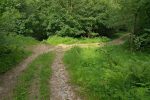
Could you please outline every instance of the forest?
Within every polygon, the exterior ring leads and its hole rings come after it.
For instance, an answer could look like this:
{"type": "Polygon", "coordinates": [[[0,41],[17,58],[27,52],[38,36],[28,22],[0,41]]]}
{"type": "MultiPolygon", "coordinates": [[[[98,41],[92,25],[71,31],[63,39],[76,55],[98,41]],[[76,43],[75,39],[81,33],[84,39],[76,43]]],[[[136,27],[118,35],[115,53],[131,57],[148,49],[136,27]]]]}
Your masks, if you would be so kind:
{"type": "Polygon", "coordinates": [[[150,100],[150,24],[150,0],[0,0],[0,100],[150,100]]]}

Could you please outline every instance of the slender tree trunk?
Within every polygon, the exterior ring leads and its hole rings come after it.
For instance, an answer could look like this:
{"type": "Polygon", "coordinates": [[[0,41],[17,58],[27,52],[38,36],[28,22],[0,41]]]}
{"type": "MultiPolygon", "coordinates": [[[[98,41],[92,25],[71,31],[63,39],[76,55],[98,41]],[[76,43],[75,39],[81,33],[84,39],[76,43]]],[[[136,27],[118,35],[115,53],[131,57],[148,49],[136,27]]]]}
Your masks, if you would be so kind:
{"type": "Polygon", "coordinates": [[[134,35],[136,34],[137,28],[137,21],[138,13],[135,13],[134,16],[133,28],[130,36],[130,48],[132,52],[133,50],[134,46],[133,48],[134,44],[133,41],[134,43],[134,35]]]}
{"type": "Polygon", "coordinates": [[[134,23],[133,30],[133,34],[136,34],[137,30],[137,19],[138,15],[139,14],[135,13],[134,18],[134,23]]]}

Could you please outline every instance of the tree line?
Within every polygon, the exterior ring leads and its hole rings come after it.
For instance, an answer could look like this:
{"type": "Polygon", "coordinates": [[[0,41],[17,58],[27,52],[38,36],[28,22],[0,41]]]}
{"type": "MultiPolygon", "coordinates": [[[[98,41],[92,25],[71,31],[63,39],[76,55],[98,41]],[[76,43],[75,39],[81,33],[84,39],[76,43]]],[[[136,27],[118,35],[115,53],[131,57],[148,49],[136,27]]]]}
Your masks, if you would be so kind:
{"type": "Polygon", "coordinates": [[[138,50],[139,49],[148,48],[150,43],[150,0],[0,0],[0,34],[11,34],[13,33],[22,34],[26,36],[31,36],[41,40],[45,39],[52,35],[68,36],[73,37],[85,37],[106,36],[110,36],[119,31],[125,31],[131,33],[130,42],[130,46],[138,50]]]}

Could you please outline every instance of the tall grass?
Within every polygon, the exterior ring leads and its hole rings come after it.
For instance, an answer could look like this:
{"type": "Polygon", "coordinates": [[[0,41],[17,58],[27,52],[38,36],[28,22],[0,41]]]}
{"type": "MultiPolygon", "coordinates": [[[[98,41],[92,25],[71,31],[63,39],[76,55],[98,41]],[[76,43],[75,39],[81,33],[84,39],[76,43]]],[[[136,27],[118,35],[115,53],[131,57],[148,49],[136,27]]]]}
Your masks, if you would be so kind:
{"type": "Polygon", "coordinates": [[[72,44],[76,43],[74,44],[85,43],[92,43],[105,42],[109,41],[109,39],[105,37],[101,37],[91,38],[79,38],[65,37],[56,36],[52,36],[48,38],[45,42],[46,42],[53,45],[64,44],[72,44]]]}
{"type": "Polygon", "coordinates": [[[1,37],[0,40],[0,74],[1,74],[7,71],[13,67],[17,64],[22,60],[31,54],[31,52],[25,50],[25,47],[37,44],[37,41],[34,39],[30,37],[26,37],[19,35],[13,34],[9,35],[11,34],[6,35],[2,34],[0,36],[1,37]]]}
{"type": "Polygon", "coordinates": [[[21,61],[25,58],[31,54],[32,53],[28,51],[18,50],[14,50],[16,51],[12,51],[9,53],[0,55],[0,74],[4,73],[12,68],[21,61]]]}
{"type": "Polygon", "coordinates": [[[112,47],[96,48],[86,48],[82,49],[78,47],[76,47],[66,52],[64,57],[64,61],[71,76],[71,81],[74,85],[79,87],[78,93],[86,100],[150,100],[150,59],[150,55],[146,53],[138,53],[140,52],[133,53],[129,52],[124,46],[110,46],[112,47]]]}

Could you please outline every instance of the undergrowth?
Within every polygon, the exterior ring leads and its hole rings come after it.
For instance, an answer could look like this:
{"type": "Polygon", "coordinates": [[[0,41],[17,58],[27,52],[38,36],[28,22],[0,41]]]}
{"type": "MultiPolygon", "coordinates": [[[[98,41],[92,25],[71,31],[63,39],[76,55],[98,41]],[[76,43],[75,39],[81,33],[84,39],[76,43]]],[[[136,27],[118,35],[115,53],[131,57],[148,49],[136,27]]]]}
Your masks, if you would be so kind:
{"type": "Polygon", "coordinates": [[[149,63],[150,56],[148,53],[136,52],[132,53],[126,49],[125,48],[124,46],[108,46],[110,47],[96,48],[82,48],[76,47],[66,52],[64,57],[64,61],[71,76],[71,83],[78,87],[77,90],[78,94],[82,96],[85,100],[150,100],[150,61],[149,63]]]}
{"type": "Polygon", "coordinates": [[[13,67],[17,65],[15,64],[17,64],[22,60],[31,54],[31,52],[26,50],[25,48],[28,46],[34,45],[37,44],[37,41],[34,39],[30,37],[25,37],[21,35],[12,34],[10,35],[11,34],[3,35],[5,34],[0,34],[1,39],[0,40],[0,74],[4,73],[13,67]]]}

